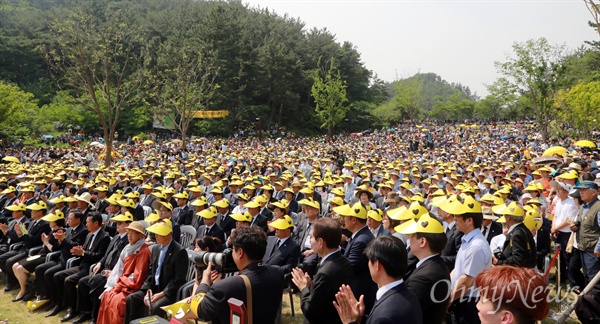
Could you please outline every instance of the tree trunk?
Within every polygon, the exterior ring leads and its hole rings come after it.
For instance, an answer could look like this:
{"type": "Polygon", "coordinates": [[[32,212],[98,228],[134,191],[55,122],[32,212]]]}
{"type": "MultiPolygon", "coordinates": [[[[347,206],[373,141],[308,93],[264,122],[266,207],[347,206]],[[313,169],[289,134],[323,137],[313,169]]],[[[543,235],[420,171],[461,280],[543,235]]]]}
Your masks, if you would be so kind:
{"type": "Polygon", "coordinates": [[[113,148],[112,146],[113,142],[112,138],[114,133],[115,132],[111,130],[109,131],[105,130],[104,133],[105,134],[106,146],[105,158],[104,163],[105,167],[109,167],[111,165],[112,161],[112,152],[113,148]]]}

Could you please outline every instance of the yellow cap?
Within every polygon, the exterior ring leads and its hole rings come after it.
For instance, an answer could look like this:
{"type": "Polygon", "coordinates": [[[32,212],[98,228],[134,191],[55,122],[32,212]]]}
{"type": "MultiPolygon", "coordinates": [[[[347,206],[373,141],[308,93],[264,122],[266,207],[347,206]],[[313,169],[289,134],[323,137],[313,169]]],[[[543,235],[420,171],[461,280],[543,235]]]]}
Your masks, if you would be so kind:
{"type": "Polygon", "coordinates": [[[383,213],[380,209],[378,209],[368,210],[367,215],[368,217],[376,221],[380,222],[382,221],[383,213]]]}
{"type": "Polygon", "coordinates": [[[499,205],[492,207],[492,210],[495,214],[512,216],[519,217],[523,217],[525,213],[524,212],[523,208],[515,202],[513,201],[514,202],[499,205]]]}
{"type": "Polygon", "coordinates": [[[294,227],[293,221],[291,217],[287,215],[286,215],[282,218],[278,219],[268,224],[272,227],[276,229],[283,230],[294,227]]]}
{"type": "Polygon", "coordinates": [[[453,215],[460,215],[468,213],[481,213],[481,204],[472,197],[468,196],[464,197],[460,195],[454,195],[449,198],[440,204],[439,207],[443,211],[453,215]]]}
{"type": "Polygon", "coordinates": [[[127,212],[123,213],[125,214],[120,214],[109,219],[111,221],[132,222],[133,222],[133,216],[131,213],[127,212]]]}
{"type": "Polygon", "coordinates": [[[21,203],[17,205],[11,205],[7,207],[4,208],[11,211],[25,211],[26,209],[26,205],[23,203],[21,203]]]}
{"type": "Polygon", "coordinates": [[[173,208],[171,204],[167,202],[160,202],[160,204],[169,210],[172,210],[173,208]]]}
{"type": "Polygon", "coordinates": [[[161,223],[157,223],[152,225],[145,229],[149,232],[154,233],[161,236],[166,236],[172,233],[172,228],[169,226],[165,224],[161,223]]]}
{"type": "Polygon", "coordinates": [[[247,212],[241,213],[230,214],[230,218],[231,216],[234,220],[242,222],[251,222],[252,220],[252,216],[249,212],[245,211],[247,212]]]}
{"type": "Polygon", "coordinates": [[[38,201],[38,202],[28,206],[25,208],[32,210],[40,210],[47,209],[47,206],[45,202],[43,201],[38,201]]]}
{"type": "Polygon", "coordinates": [[[48,222],[53,222],[60,219],[64,219],[65,218],[64,213],[60,210],[55,210],[54,212],[42,217],[42,220],[44,220],[48,222]]]}
{"type": "Polygon", "coordinates": [[[207,219],[211,219],[217,216],[217,211],[215,207],[213,206],[212,206],[197,213],[196,214],[196,215],[207,219]]]}
{"type": "Polygon", "coordinates": [[[365,206],[360,202],[358,202],[353,205],[346,204],[341,206],[335,207],[333,208],[334,212],[335,212],[341,216],[355,217],[361,219],[367,219],[367,210],[365,206]]]}
{"type": "Polygon", "coordinates": [[[157,212],[155,211],[154,211],[148,215],[144,220],[145,221],[149,223],[151,223],[155,222],[160,219],[160,218],[157,212]]]}
{"type": "Polygon", "coordinates": [[[437,234],[444,233],[445,231],[444,227],[441,222],[436,219],[432,217],[427,213],[421,216],[416,222],[410,222],[411,225],[405,228],[401,228],[402,231],[398,231],[398,229],[402,224],[396,227],[395,230],[403,234],[426,233],[437,234]]]}
{"type": "Polygon", "coordinates": [[[216,207],[223,208],[227,208],[229,206],[229,202],[227,198],[224,198],[220,200],[213,203],[212,205],[216,207]]]}

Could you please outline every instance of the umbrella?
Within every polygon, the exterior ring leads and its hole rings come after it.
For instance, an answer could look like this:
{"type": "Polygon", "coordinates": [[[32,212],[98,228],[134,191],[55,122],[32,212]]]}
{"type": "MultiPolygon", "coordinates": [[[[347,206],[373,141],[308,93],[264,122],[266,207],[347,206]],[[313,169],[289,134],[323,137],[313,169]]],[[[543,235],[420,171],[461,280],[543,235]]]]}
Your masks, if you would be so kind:
{"type": "Polygon", "coordinates": [[[97,147],[101,149],[105,148],[105,145],[99,142],[95,141],[88,144],[91,146],[97,147]]]}
{"type": "Polygon", "coordinates": [[[142,143],[145,145],[149,145],[153,144],[153,141],[151,140],[147,140],[142,143]]]}
{"type": "Polygon", "coordinates": [[[134,136],[133,135],[132,140],[135,140],[133,141],[140,139],[139,136],[134,136]]]}
{"type": "Polygon", "coordinates": [[[176,143],[177,144],[182,142],[182,140],[180,139],[174,139],[173,138],[172,143],[176,143]]]}
{"type": "Polygon", "coordinates": [[[4,161],[18,163],[20,163],[20,161],[17,157],[9,156],[5,156],[5,157],[1,159],[4,161]]]}
{"type": "Polygon", "coordinates": [[[562,159],[557,157],[551,156],[542,156],[532,160],[532,164],[540,164],[557,163],[561,163],[562,161],[562,159]]]}
{"type": "Polygon", "coordinates": [[[593,142],[589,140],[580,140],[573,144],[576,146],[578,146],[582,148],[596,148],[596,144],[593,142]]]}
{"type": "Polygon", "coordinates": [[[502,140],[507,139],[510,137],[505,135],[503,136],[501,136],[500,139],[504,139],[502,140]]]}
{"type": "Polygon", "coordinates": [[[552,156],[556,154],[557,155],[561,155],[566,152],[567,152],[567,149],[561,146],[554,146],[547,149],[543,152],[542,156],[552,156]]]}

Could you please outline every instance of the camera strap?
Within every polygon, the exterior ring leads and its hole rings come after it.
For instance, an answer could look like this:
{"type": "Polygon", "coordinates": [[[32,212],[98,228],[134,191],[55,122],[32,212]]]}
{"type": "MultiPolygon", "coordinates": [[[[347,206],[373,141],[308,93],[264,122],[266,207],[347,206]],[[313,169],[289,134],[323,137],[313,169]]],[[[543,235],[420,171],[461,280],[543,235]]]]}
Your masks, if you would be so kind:
{"type": "Polygon", "coordinates": [[[248,324],[252,324],[253,320],[252,291],[251,285],[249,279],[246,275],[240,275],[240,276],[243,280],[245,284],[247,301],[246,300],[247,308],[247,319],[246,323],[248,324]]]}

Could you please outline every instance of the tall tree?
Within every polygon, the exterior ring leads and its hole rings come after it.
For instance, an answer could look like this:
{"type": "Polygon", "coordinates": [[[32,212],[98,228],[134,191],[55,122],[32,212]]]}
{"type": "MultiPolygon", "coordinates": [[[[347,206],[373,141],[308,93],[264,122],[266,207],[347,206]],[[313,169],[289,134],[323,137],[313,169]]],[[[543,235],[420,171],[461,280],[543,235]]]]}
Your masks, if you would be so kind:
{"type": "Polygon", "coordinates": [[[564,59],[566,52],[566,45],[550,45],[544,37],[536,40],[529,40],[524,43],[513,43],[514,56],[510,57],[504,62],[494,62],[498,71],[502,76],[497,83],[505,85],[507,93],[514,93],[526,97],[531,102],[531,110],[539,127],[544,140],[548,139],[548,130],[550,123],[557,117],[557,110],[554,104],[554,98],[564,78],[565,70],[564,59]]]}
{"type": "Polygon", "coordinates": [[[214,97],[217,87],[216,80],[218,71],[214,64],[207,55],[203,53],[202,45],[193,42],[181,45],[176,42],[168,41],[159,46],[156,62],[151,64],[154,68],[148,77],[148,93],[156,102],[155,114],[160,120],[173,124],[176,131],[182,138],[182,147],[185,147],[188,131],[196,111],[210,109],[210,100],[214,97]]]}
{"type": "Polygon", "coordinates": [[[330,139],[333,135],[333,128],[337,125],[344,119],[349,108],[346,105],[347,100],[346,93],[346,83],[341,78],[338,70],[334,68],[334,62],[331,60],[327,71],[318,70],[315,74],[314,81],[311,92],[316,104],[316,112],[323,123],[320,128],[327,127],[328,136],[330,139]]]}
{"type": "Polygon", "coordinates": [[[97,114],[106,140],[105,166],[109,166],[112,162],[113,140],[121,109],[128,106],[140,88],[142,81],[141,67],[142,63],[140,50],[141,44],[141,32],[132,21],[127,8],[114,3],[109,6],[107,1],[100,0],[84,1],[75,6],[63,20],[56,20],[52,25],[52,31],[56,41],[55,45],[41,48],[56,77],[60,78],[61,82],[76,93],[76,99],[83,105],[97,114]]]}

